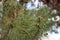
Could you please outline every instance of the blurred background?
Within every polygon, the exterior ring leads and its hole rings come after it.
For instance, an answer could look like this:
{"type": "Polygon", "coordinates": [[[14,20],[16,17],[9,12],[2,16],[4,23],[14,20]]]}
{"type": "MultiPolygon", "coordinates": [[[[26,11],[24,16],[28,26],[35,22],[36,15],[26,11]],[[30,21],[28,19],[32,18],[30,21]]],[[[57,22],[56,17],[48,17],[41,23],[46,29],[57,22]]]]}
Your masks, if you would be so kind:
{"type": "Polygon", "coordinates": [[[0,40],[60,40],[60,1],[58,0],[0,0],[0,40]]]}

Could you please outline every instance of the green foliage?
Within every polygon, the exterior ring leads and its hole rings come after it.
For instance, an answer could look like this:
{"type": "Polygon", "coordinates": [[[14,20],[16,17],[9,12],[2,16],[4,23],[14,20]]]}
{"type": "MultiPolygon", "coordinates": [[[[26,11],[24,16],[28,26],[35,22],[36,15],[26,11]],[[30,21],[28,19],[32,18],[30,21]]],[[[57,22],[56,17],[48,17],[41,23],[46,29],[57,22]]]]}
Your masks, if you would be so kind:
{"type": "Polygon", "coordinates": [[[4,2],[4,8],[3,9],[5,10],[2,12],[5,13],[3,14],[4,15],[2,20],[3,23],[2,23],[3,32],[2,33],[4,33],[2,35],[4,34],[4,36],[2,37],[3,38],[3,40],[34,40],[36,35],[37,36],[38,35],[38,37],[43,34],[45,31],[49,30],[50,27],[51,26],[51,22],[48,21],[48,18],[52,17],[52,15],[50,13],[48,13],[48,11],[49,9],[48,8],[44,8],[37,11],[36,10],[31,10],[30,11],[25,9],[24,10],[21,9],[17,11],[18,12],[17,14],[19,15],[15,18],[12,19],[8,17],[8,14],[10,14],[12,11],[16,9],[19,9],[20,5],[18,4],[18,5],[15,5],[16,2],[15,1],[12,1],[7,3],[7,2],[4,2]],[[9,4],[11,4],[9,5],[9,4]],[[12,5],[12,4],[14,4],[12,5]],[[6,5],[8,5],[6,6],[6,5]],[[5,15],[4,14],[5,14],[5,15]],[[38,24],[38,25],[37,25],[38,24]]]}

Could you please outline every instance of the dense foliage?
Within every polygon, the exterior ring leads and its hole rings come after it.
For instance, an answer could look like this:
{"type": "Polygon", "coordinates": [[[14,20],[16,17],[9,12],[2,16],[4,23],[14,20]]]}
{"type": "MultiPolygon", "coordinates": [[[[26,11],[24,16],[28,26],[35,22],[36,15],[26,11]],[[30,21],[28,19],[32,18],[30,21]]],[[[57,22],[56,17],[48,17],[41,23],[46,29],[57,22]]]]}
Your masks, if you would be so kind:
{"type": "Polygon", "coordinates": [[[18,2],[18,3],[14,0],[8,0],[5,2],[3,2],[3,15],[1,23],[2,21],[1,25],[2,23],[1,27],[3,30],[1,36],[2,34],[1,40],[38,40],[38,37],[41,36],[42,36],[42,35],[45,31],[49,30],[49,29],[52,24],[52,22],[48,21],[48,18],[51,18],[52,16],[49,12],[48,14],[49,9],[48,8],[44,8],[37,11],[35,10],[27,10],[25,7],[22,11],[21,7],[22,7],[21,3],[18,2]]]}

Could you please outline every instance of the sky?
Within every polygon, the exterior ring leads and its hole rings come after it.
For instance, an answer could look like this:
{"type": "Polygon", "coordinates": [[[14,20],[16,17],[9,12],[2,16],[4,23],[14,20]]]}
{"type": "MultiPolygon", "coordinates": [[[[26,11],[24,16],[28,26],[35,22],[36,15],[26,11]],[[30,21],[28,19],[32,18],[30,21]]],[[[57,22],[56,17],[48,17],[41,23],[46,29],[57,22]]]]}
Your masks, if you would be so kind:
{"type": "Polygon", "coordinates": [[[26,6],[28,10],[37,9],[47,7],[47,5],[45,5],[42,1],[40,2],[37,0],[33,1],[35,0],[32,0],[32,1],[34,5],[32,7],[32,5],[31,1],[28,2],[26,6]],[[39,4],[39,8],[37,8],[38,6],[39,4]]]}
{"type": "MultiPolygon", "coordinates": [[[[32,0],[32,1],[34,5],[32,7],[32,4],[30,0],[26,5],[26,8],[29,10],[35,9],[34,10],[41,8],[47,7],[47,5],[45,5],[42,1],[40,2],[37,0],[32,0]],[[39,8],[37,8],[38,6],[39,4],[39,8]]],[[[20,0],[17,0],[18,3],[20,0]]]]}

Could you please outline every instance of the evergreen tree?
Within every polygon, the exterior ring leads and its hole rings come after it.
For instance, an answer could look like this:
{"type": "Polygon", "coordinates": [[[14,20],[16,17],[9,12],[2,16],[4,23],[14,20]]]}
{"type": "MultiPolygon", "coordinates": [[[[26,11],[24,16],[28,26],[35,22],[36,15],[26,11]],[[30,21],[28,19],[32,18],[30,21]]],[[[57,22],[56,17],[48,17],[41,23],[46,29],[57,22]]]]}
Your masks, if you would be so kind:
{"type": "MultiPolygon", "coordinates": [[[[52,24],[52,22],[48,21],[48,18],[51,18],[52,16],[49,12],[48,14],[49,9],[48,8],[44,8],[37,11],[35,10],[27,10],[25,7],[23,11],[21,8],[23,4],[22,4],[18,2],[15,1],[17,0],[5,0],[7,1],[3,1],[3,15],[1,23],[2,21],[1,25],[2,24],[1,26],[3,30],[1,36],[2,34],[1,40],[38,40],[39,36],[43,36],[42,35],[45,31],[49,30],[52,24]]],[[[24,1],[21,3],[26,3],[24,1]]],[[[26,1],[27,1],[28,0],[26,0],[26,1]]]]}

